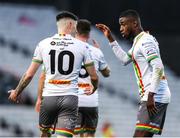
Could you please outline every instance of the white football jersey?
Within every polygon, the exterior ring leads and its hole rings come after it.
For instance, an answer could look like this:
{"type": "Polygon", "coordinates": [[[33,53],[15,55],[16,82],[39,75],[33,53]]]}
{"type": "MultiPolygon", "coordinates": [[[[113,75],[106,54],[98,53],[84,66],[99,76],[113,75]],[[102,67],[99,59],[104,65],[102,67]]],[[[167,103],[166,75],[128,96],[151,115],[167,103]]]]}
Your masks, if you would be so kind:
{"type": "MultiPolygon", "coordinates": [[[[91,82],[89,75],[85,69],[85,68],[86,67],[82,66],[79,77],[78,81],[79,87],[79,93],[78,95],[79,99],[78,106],[81,107],[97,107],[98,105],[98,90],[94,91],[96,92],[91,95],[88,95],[84,94],[84,90],[83,90],[84,88],[89,86],[92,85],[91,82]]],[[[108,66],[106,61],[105,60],[104,56],[100,49],[92,46],[90,44],[89,48],[92,58],[93,59],[96,71],[98,72],[105,69],[108,66]]]]}
{"type": "MultiPolygon", "coordinates": [[[[159,58],[161,62],[161,60],[158,43],[155,38],[151,35],[145,32],[141,32],[140,34],[135,37],[132,48],[129,50],[127,54],[125,54],[125,53],[118,44],[117,41],[115,41],[109,44],[112,46],[114,54],[123,62],[126,63],[130,63],[130,61],[133,61],[133,65],[139,89],[139,94],[141,98],[141,101],[147,101],[149,91],[150,91],[152,87],[151,85],[153,69],[151,65],[150,64],[151,61],[157,58],[159,58]]],[[[160,81],[158,88],[154,92],[156,93],[154,97],[156,102],[164,103],[168,103],[170,102],[170,98],[171,96],[167,81],[163,70],[163,75],[160,81]]]]}
{"type": "MultiPolygon", "coordinates": [[[[135,74],[137,79],[137,83],[139,87],[139,90],[142,102],[143,101],[147,101],[148,95],[149,90],[150,90],[152,74],[152,66],[150,66],[149,62],[154,59],[156,58],[160,58],[161,60],[158,43],[154,37],[147,33],[143,32],[139,34],[134,40],[132,48],[130,49],[128,53],[130,57],[132,57],[135,74]]],[[[163,72],[163,78],[161,78],[159,86],[156,93],[154,97],[156,102],[167,103],[171,102],[170,101],[170,92],[167,81],[164,74],[164,70],[163,72]]]]}
{"type": "Polygon", "coordinates": [[[68,34],[64,35],[55,34],[53,37],[47,38],[41,41],[37,46],[34,53],[33,62],[38,62],[43,64],[45,73],[46,73],[46,77],[43,92],[43,96],[50,96],[69,95],[76,95],[78,90],[78,78],[82,63],[86,65],[93,64],[93,63],[89,50],[89,46],[88,44],[77,39],[68,34]]]}

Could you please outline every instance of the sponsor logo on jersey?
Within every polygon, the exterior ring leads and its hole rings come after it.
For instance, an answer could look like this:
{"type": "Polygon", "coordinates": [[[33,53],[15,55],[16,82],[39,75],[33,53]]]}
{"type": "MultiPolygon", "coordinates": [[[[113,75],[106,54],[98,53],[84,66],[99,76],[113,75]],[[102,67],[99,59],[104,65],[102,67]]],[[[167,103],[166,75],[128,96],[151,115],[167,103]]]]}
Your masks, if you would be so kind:
{"type": "Polygon", "coordinates": [[[53,41],[49,44],[54,45],[56,45],[56,43],[57,42],[53,41]]]}
{"type": "Polygon", "coordinates": [[[57,42],[53,41],[49,44],[59,46],[67,46],[75,43],[71,42],[59,41],[57,42]]]}
{"type": "Polygon", "coordinates": [[[147,55],[149,55],[156,54],[156,50],[153,48],[148,48],[150,49],[146,49],[145,51],[147,55]]]}
{"type": "Polygon", "coordinates": [[[156,123],[152,122],[148,123],[153,126],[160,127],[160,125],[156,123]]]}

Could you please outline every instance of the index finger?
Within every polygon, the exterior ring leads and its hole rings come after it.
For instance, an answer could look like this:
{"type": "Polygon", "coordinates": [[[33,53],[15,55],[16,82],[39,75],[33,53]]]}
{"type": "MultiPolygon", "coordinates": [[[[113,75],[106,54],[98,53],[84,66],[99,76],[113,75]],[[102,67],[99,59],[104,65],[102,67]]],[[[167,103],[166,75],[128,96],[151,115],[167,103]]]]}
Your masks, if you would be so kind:
{"type": "Polygon", "coordinates": [[[101,27],[105,25],[101,23],[99,23],[95,25],[97,26],[95,27],[101,27]]]}
{"type": "Polygon", "coordinates": [[[101,27],[106,30],[109,30],[109,27],[107,25],[103,24],[97,24],[97,27],[101,27]]]}
{"type": "Polygon", "coordinates": [[[99,30],[104,30],[103,24],[96,24],[96,28],[101,29],[99,30]]]}
{"type": "Polygon", "coordinates": [[[8,93],[11,93],[12,91],[13,90],[8,90],[8,93]]]}

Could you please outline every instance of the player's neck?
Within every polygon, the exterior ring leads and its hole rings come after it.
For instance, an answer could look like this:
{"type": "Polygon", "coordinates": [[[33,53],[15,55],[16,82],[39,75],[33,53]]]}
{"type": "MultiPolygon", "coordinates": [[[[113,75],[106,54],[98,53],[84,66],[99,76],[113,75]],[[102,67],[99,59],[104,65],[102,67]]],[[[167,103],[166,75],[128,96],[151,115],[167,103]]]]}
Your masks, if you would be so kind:
{"type": "Polygon", "coordinates": [[[72,32],[68,29],[58,29],[58,34],[71,34],[72,32]]]}
{"type": "Polygon", "coordinates": [[[84,42],[87,42],[88,38],[87,40],[87,37],[79,36],[81,35],[76,35],[76,38],[84,42]]]}
{"type": "Polygon", "coordinates": [[[71,34],[70,33],[63,31],[58,31],[58,34],[63,34],[63,35],[67,34],[71,34]]]}
{"type": "Polygon", "coordinates": [[[138,28],[137,30],[135,30],[134,34],[134,38],[142,32],[143,32],[143,28],[142,27],[138,28]]]}

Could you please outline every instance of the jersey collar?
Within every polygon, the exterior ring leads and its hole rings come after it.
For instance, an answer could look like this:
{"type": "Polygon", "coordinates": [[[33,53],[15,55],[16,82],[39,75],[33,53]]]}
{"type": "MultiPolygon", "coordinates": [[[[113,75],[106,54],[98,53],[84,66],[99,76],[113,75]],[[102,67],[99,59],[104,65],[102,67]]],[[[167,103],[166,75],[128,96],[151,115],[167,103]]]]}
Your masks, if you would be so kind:
{"type": "Polygon", "coordinates": [[[144,35],[145,32],[143,31],[135,37],[133,41],[133,45],[137,45],[136,44],[140,38],[144,35]]]}
{"type": "Polygon", "coordinates": [[[67,37],[68,35],[68,37],[72,35],[69,34],[57,34],[61,37],[65,37],[66,36],[67,37]]]}
{"type": "Polygon", "coordinates": [[[55,34],[56,37],[66,37],[64,36],[68,37],[72,37],[71,36],[70,34],[55,34]]]}

